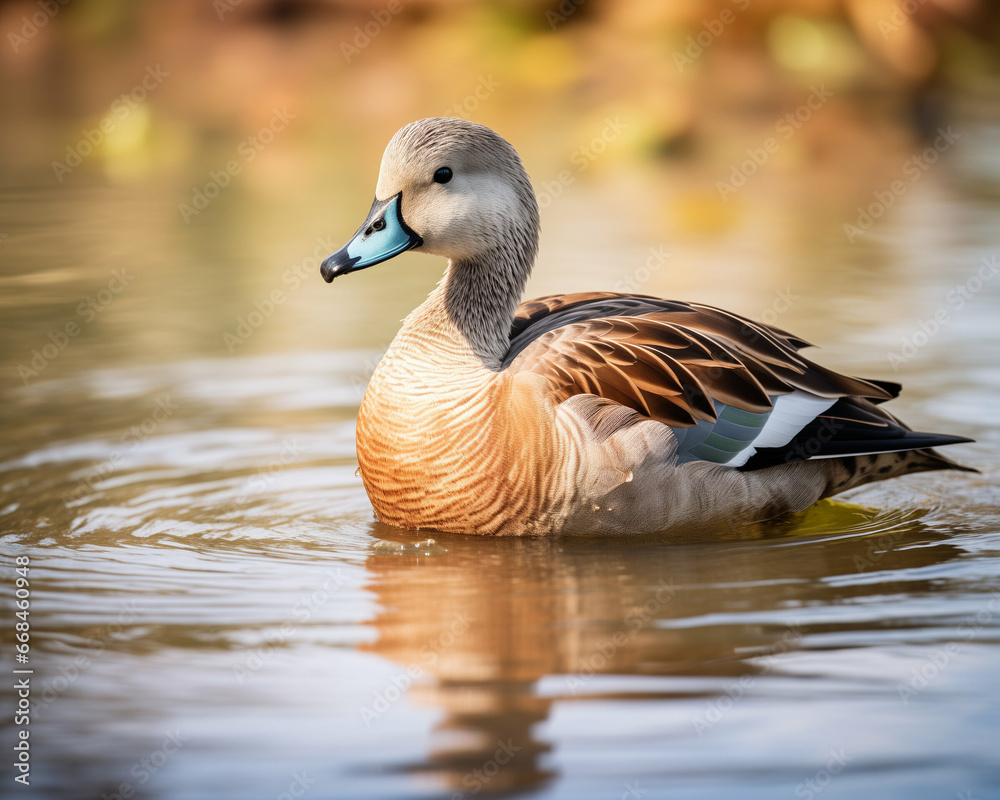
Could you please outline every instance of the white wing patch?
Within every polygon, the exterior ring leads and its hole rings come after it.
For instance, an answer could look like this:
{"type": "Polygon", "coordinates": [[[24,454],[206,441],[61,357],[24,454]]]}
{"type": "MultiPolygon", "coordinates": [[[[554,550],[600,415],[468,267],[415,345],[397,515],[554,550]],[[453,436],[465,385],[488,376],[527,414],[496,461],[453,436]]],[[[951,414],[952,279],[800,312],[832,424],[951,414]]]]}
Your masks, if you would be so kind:
{"type": "Polygon", "coordinates": [[[735,455],[726,465],[734,467],[743,466],[756,452],[757,448],[783,447],[810,422],[833,405],[837,399],[819,397],[800,390],[796,390],[789,394],[779,396],[775,399],[773,409],[759,434],[746,448],[735,455]]]}

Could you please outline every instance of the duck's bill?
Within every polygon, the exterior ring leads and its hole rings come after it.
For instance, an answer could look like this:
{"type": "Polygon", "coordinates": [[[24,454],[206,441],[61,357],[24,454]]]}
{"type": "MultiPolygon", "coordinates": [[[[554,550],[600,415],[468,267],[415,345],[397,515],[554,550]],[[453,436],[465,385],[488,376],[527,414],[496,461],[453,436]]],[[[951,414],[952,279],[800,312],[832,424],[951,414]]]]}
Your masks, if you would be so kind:
{"type": "Polygon", "coordinates": [[[375,200],[365,221],[348,243],[324,260],[321,266],[321,275],[326,282],[332,282],[334,278],[381,263],[405,251],[421,245],[423,240],[403,220],[400,201],[401,193],[386,200],[375,200]]]}

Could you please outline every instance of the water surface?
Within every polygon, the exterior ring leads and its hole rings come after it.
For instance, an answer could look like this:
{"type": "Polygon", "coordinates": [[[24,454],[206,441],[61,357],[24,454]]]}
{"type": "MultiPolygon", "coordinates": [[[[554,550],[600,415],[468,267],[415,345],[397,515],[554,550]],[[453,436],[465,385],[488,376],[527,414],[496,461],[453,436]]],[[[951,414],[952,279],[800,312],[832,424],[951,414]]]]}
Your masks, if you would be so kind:
{"type": "Polygon", "coordinates": [[[3,190],[3,427],[0,457],[5,592],[13,593],[13,557],[31,557],[32,789],[37,797],[267,798],[288,797],[402,798],[520,796],[570,799],[636,797],[999,797],[1000,524],[996,419],[999,279],[972,279],[997,256],[1000,191],[969,176],[997,158],[996,138],[984,135],[963,156],[928,174],[870,234],[851,244],[841,229],[866,192],[790,212],[791,202],[744,206],[742,227],[679,237],[665,209],[685,205],[683,177],[652,166],[610,171],[582,181],[543,211],[545,244],[529,294],[615,287],[713,303],[781,325],[825,346],[818,360],[859,375],[903,380],[907,390],[892,407],[916,427],[974,437],[978,443],[948,450],[982,475],[935,473],[864,488],[791,520],[697,542],[675,538],[498,540],[406,533],[376,523],[356,471],[354,420],[366,380],[404,314],[419,302],[440,274],[436,260],[414,254],[328,287],[319,280],[315,257],[352,232],[366,209],[372,171],[360,168],[352,193],[320,192],[283,203],[232,190],[191,227],[178,218],[176,184],[111,187],[82,180],[72,188],[3,190]]]}

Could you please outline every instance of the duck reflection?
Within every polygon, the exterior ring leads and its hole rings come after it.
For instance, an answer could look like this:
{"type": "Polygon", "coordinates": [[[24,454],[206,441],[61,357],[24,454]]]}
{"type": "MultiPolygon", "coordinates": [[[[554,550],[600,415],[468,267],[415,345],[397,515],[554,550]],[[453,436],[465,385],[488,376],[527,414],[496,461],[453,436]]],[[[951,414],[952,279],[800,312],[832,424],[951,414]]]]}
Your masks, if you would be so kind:
{"type": "MultiPolygon", "coordinates": [[[[825,503],[784,525],[747,530],[742,540],[680,544],[667,540],[557,539],[498,539],[409,533],[375,523],[368,566],[381,610],[374,622],[379,637],[367,650],[404,665],[412,679],[409,701],[442,710],[445,718],[436,726],[430,755],[424,764],[403,767],[445,784],[455,798],[509,794],[543,787],[557,773],[544,756],[549,750],[543,727],[555,702],[720,698],[723,688],[774,668],[775,656],[801,648],[811,634],[849,627],[885,628],[891,621],[805,623],[803,608],[858,602],[900,590],[890,584],[896,571],[951,560],[958,551],[916,517],[882,515],[838,503],[825,503]],[[907,547],[917,542],[936,546],[907,547]]],[[[932,588],[910,580],[904,589],[912,593],[932,588]]],[[[681,735],[697,733],[695,717],[681,735]]]]}

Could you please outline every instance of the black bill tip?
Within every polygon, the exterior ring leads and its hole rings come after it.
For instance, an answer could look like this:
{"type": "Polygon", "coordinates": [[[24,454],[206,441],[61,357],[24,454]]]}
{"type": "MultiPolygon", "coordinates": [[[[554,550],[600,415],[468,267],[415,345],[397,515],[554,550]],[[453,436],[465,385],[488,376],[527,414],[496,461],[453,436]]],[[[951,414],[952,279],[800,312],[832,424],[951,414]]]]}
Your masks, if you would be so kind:
{"type": "Polygon", "coordinates": [[[321,276],[327,283],[331,283],[335,278],[348,273],[352,271],[355,264],[361,259],[358,257],[352,257],[347,254],[347,248],[345,247],[331,255],[323,261],[320,268],[321,276]]]}

